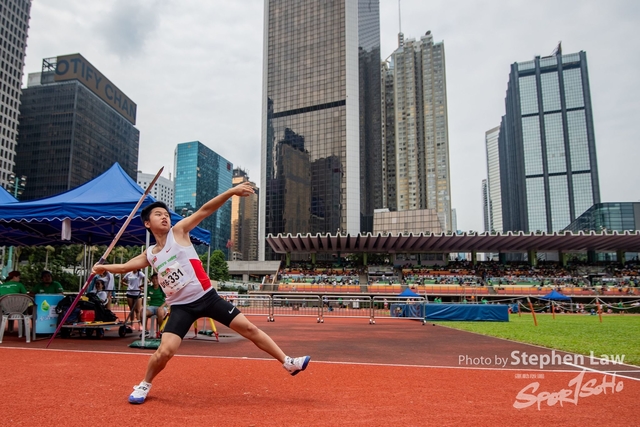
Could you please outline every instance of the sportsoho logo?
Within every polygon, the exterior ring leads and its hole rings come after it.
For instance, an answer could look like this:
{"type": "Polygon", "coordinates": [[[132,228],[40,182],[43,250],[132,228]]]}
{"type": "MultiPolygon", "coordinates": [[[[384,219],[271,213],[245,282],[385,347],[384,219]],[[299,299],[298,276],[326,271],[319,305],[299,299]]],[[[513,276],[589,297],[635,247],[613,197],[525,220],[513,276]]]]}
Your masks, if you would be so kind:
{"type": "Polygon", "coordinates": [[[540,386],[540,382],[533,382],[524,387],[516,396],[516,400],[513,405],[516,409],[522,409],[537,404],[538,411],[541,409],[541,405],[544,401],[549,406],[554,406],[559,403],[562,407],[564,403],[569,403],[577,405],[581,399],[603,394],[611,394],[620,393],[624,388],[624,384],[621,380],[616,382],[616,375],[604,375],[600,382],[594,378],[584,382],[585,370],[583,370],[574,378],[568,382],[568,387],[557,391],[538,391],[540,386]]]}

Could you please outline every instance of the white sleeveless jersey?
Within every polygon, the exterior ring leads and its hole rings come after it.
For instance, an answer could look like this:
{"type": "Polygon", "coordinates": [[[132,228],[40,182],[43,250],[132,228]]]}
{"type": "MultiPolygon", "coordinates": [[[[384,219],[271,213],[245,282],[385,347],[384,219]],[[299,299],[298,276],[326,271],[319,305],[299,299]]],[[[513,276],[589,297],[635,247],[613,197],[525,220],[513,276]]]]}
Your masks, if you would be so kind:
{"type": "Polygon", "coordinates": [[[175,241],[172,228],[167,235],[165,246],[158,253],[154,254],[152,252],[156,245],[150,246],[146,253],[149,262],[158,275],[158,280],[166,296],[166,300],[169,305],[178,304],[186,304],[197,300],[212,289],[210,281],[193,246],[182,246],[175,241]]]}
{"type": "Polygon", "coordinates": [[[125,275],[124,278],[127,282],[127,292],[131,294],[140,294],[140,287],[143,283],[145,276],[144,272],[138,271],[138,273],[130,272],[125,275]]]}

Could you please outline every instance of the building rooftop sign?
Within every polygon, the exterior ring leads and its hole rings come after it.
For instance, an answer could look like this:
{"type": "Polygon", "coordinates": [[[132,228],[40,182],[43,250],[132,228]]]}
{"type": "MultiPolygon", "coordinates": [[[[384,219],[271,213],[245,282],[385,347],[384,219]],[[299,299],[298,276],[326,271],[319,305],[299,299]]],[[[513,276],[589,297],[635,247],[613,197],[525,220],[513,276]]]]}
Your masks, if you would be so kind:
{"type": "MultiPolygon", "coordinates": [[[[58,56],[56,59],[54,81],[59,82],[73,80],[78,80],[85,86],[134,125],[136,121],[136,117],[137,105],[123,93],[99,71],[80,54],[72,54],[70,55],[58,56]]],[[[46,63],[51,60],[45,60],[46,63]]],[[[43,72],[45,67],[43,63],[43,72]]]]}

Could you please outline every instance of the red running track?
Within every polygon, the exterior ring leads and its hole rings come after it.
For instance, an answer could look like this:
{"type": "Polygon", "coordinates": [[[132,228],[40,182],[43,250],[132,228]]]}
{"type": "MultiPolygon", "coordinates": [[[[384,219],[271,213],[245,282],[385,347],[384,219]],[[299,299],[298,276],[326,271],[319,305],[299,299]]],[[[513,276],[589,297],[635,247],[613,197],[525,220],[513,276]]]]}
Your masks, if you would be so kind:
{"type": "Polygon", "coordinates": [[[126,401],[132,386],[141,380],[151,350],[128,348],[133,337],[119,338],[116,331],[111,331],[101,340],[83,338],[55,339],[50,349],[44,349],[47,339],[29,343],[10,334],[0,346],[0,379],[4,393],[0,408],[3,425],[120,426],[124,425],[205,426],[401,426],[456,425],[487,426],[513,424],[518,426],[545,425],[582,426],[586,425],[629,426],[637,421],[637,398],[640,394],[639,367],[617,366],[618,376],[582,370],[574,366],[551,366],[544,370],[534,370],[516,366],[505,369],[494,364],[473,365],[473,360],[507,356],[513,351],[544,354],[551,350],[405,320],[384,320],[370,326],[365,319],[327,319],[323,325],[306,318],[279,318],[273,324],[258,318],[251,319],[264,330],[290,355],[311,354],[312,360],[307,370],[294,377],[289,376],[280,365],[250,343],[223,327],[218,327],[223,339],[218,343],[204,339],[185,340],[177,356],[157,378],[146,404],[132,406],[126,401]],[[581,395],[575,396],[576,383],[581,383],[581,395]],[[460,356],[468,356],[467,367],[460,356]],[[518,402],[525,406],[519,409],[513,406],[518,402]],[[534,399],[540,396],[540,408],[534,399]]]}

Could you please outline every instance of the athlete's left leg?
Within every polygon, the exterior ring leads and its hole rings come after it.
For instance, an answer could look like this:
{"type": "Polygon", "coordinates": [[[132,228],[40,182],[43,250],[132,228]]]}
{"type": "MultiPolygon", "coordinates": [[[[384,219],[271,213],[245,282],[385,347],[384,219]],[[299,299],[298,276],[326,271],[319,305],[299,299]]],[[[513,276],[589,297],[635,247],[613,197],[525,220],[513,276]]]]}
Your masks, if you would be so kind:
{"type": "Polygon", "coordinates": [[[252,341],[256,346],[270,355],[282,363],[284,363],[286,355],[274,341],[272,338],[248,320],[244,314],[240,313],[230,323],[229,327],[244,337],[252,341]]]}

